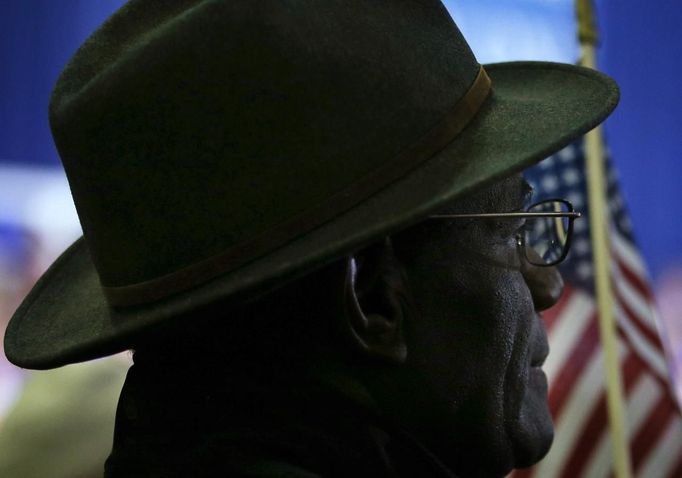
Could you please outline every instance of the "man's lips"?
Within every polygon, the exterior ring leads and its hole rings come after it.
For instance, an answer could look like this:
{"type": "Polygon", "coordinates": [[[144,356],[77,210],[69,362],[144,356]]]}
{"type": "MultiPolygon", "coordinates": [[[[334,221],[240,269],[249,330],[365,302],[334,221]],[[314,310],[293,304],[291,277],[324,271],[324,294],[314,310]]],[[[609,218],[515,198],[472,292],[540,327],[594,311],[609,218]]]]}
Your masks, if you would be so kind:
{"type": "Polygon", "coordinates": [[[531,362],[531,367],[540,367],[543,365],[548,353],[544,352],[540,354],[534,354],[532,359],[531,362]]]}

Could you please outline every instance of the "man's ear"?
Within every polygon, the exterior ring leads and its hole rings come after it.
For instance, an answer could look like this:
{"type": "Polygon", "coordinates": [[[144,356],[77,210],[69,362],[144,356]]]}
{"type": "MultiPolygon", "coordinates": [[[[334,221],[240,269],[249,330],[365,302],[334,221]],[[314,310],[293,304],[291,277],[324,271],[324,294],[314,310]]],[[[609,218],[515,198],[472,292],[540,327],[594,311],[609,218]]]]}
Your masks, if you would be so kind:
{"type": "Polygon", "coordinates": [[[347,258],[343,295],[343,324],[345,335],[350,339],[352,348],[362,355],[395,363],[403,363],[406,358],[407,350],[403,332],[403,327],[407,289],[403,272],[393,254],[390,239],[385,240],[347,258]]]}

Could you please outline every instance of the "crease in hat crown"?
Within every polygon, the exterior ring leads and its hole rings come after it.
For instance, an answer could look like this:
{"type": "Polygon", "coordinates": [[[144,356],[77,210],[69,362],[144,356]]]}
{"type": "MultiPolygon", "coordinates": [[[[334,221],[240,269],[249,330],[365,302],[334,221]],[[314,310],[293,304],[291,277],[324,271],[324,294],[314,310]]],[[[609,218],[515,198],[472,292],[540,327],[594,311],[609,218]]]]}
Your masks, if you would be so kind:
{"type": "Polygon", "coordinates": [[[187,9],[177,7],[184,2],[166,2],[169,11],[144,11],[144,2],[130,2],[77,51],[52,94],[51,123],[92,257],[109,300],[114,305],[131,305],[153,301],[197,285],[263,255],[353,207],[442,148],[464,127],[452,128],[453,118],[470,120],[482,103],[481,81],[475,94],[465,98],[482,71],[455,25],[437,8],[404,2],[400,8],[381,2],[307,2],[307,9],[284,2],[190,2],[187,9]],[[397,159],[418,142],[424,143],[409,161],[397,159]],[[133,13],[142,19],[129,26],[126,22],[133,13]],[[433,134],[439,124],[450,131],[433,134]]]}

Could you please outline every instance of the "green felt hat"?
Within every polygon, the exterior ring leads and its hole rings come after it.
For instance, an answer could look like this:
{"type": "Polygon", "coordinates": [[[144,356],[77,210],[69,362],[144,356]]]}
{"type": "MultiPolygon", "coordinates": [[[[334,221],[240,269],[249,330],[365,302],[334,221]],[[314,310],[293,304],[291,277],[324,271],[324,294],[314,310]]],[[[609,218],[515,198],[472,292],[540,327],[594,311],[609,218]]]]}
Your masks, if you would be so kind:
{"type": "Polygon", "coordinates": [[[28,368],[48,368],[110,354],[132,346],[136,336],[196,308],[222,299],[239,301],[307,273],[370,242],[417,222],[455,197],[519,171],[549,155],[598,124],[613,110],[619,98],[616,84],[602,73],[573,66],[542,62],[519,62],[480,66],[441,1],[240,0],[132,1],[120,9],[82,45],[60,76],[50,101],[51,127],[85,234],[52,265],[16,312],[7,329],[4,348],[10,361],[28,368]]]}

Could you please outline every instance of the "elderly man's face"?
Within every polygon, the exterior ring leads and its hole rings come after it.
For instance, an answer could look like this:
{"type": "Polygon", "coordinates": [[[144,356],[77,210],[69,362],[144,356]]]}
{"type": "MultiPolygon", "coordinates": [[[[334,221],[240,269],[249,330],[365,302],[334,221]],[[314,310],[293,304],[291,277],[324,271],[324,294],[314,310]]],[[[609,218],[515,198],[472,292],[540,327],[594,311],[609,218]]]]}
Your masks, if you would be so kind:
{"type": "MultiPolygon", "coordinates": [[[[547,382],[541,366],[548,352],[547,338],[538,312],[555,303],[561,293],[562,283],[556,269],[529,266],[519,254],[516,235],[524,220],[506,218],[494,220],[469,219],[429,220],[394,237],[394,251],[405,269],[412,305],[404,324],[408,354],[404,369],[408,370],[419,389],[409,392],[420,396],[406,401],[422,409],[413,416],[417,431],[442,458],[462,474],[476,476],[504,473],[513,467],[526,466],[540,459],[547,451],[552,441],[553,429],[547,402],[547,382]]],[[[521,209],[528,198],[528,186],[520,176],[514,176],[459,202],[442,213],[503,212],[521,209]]]]}

